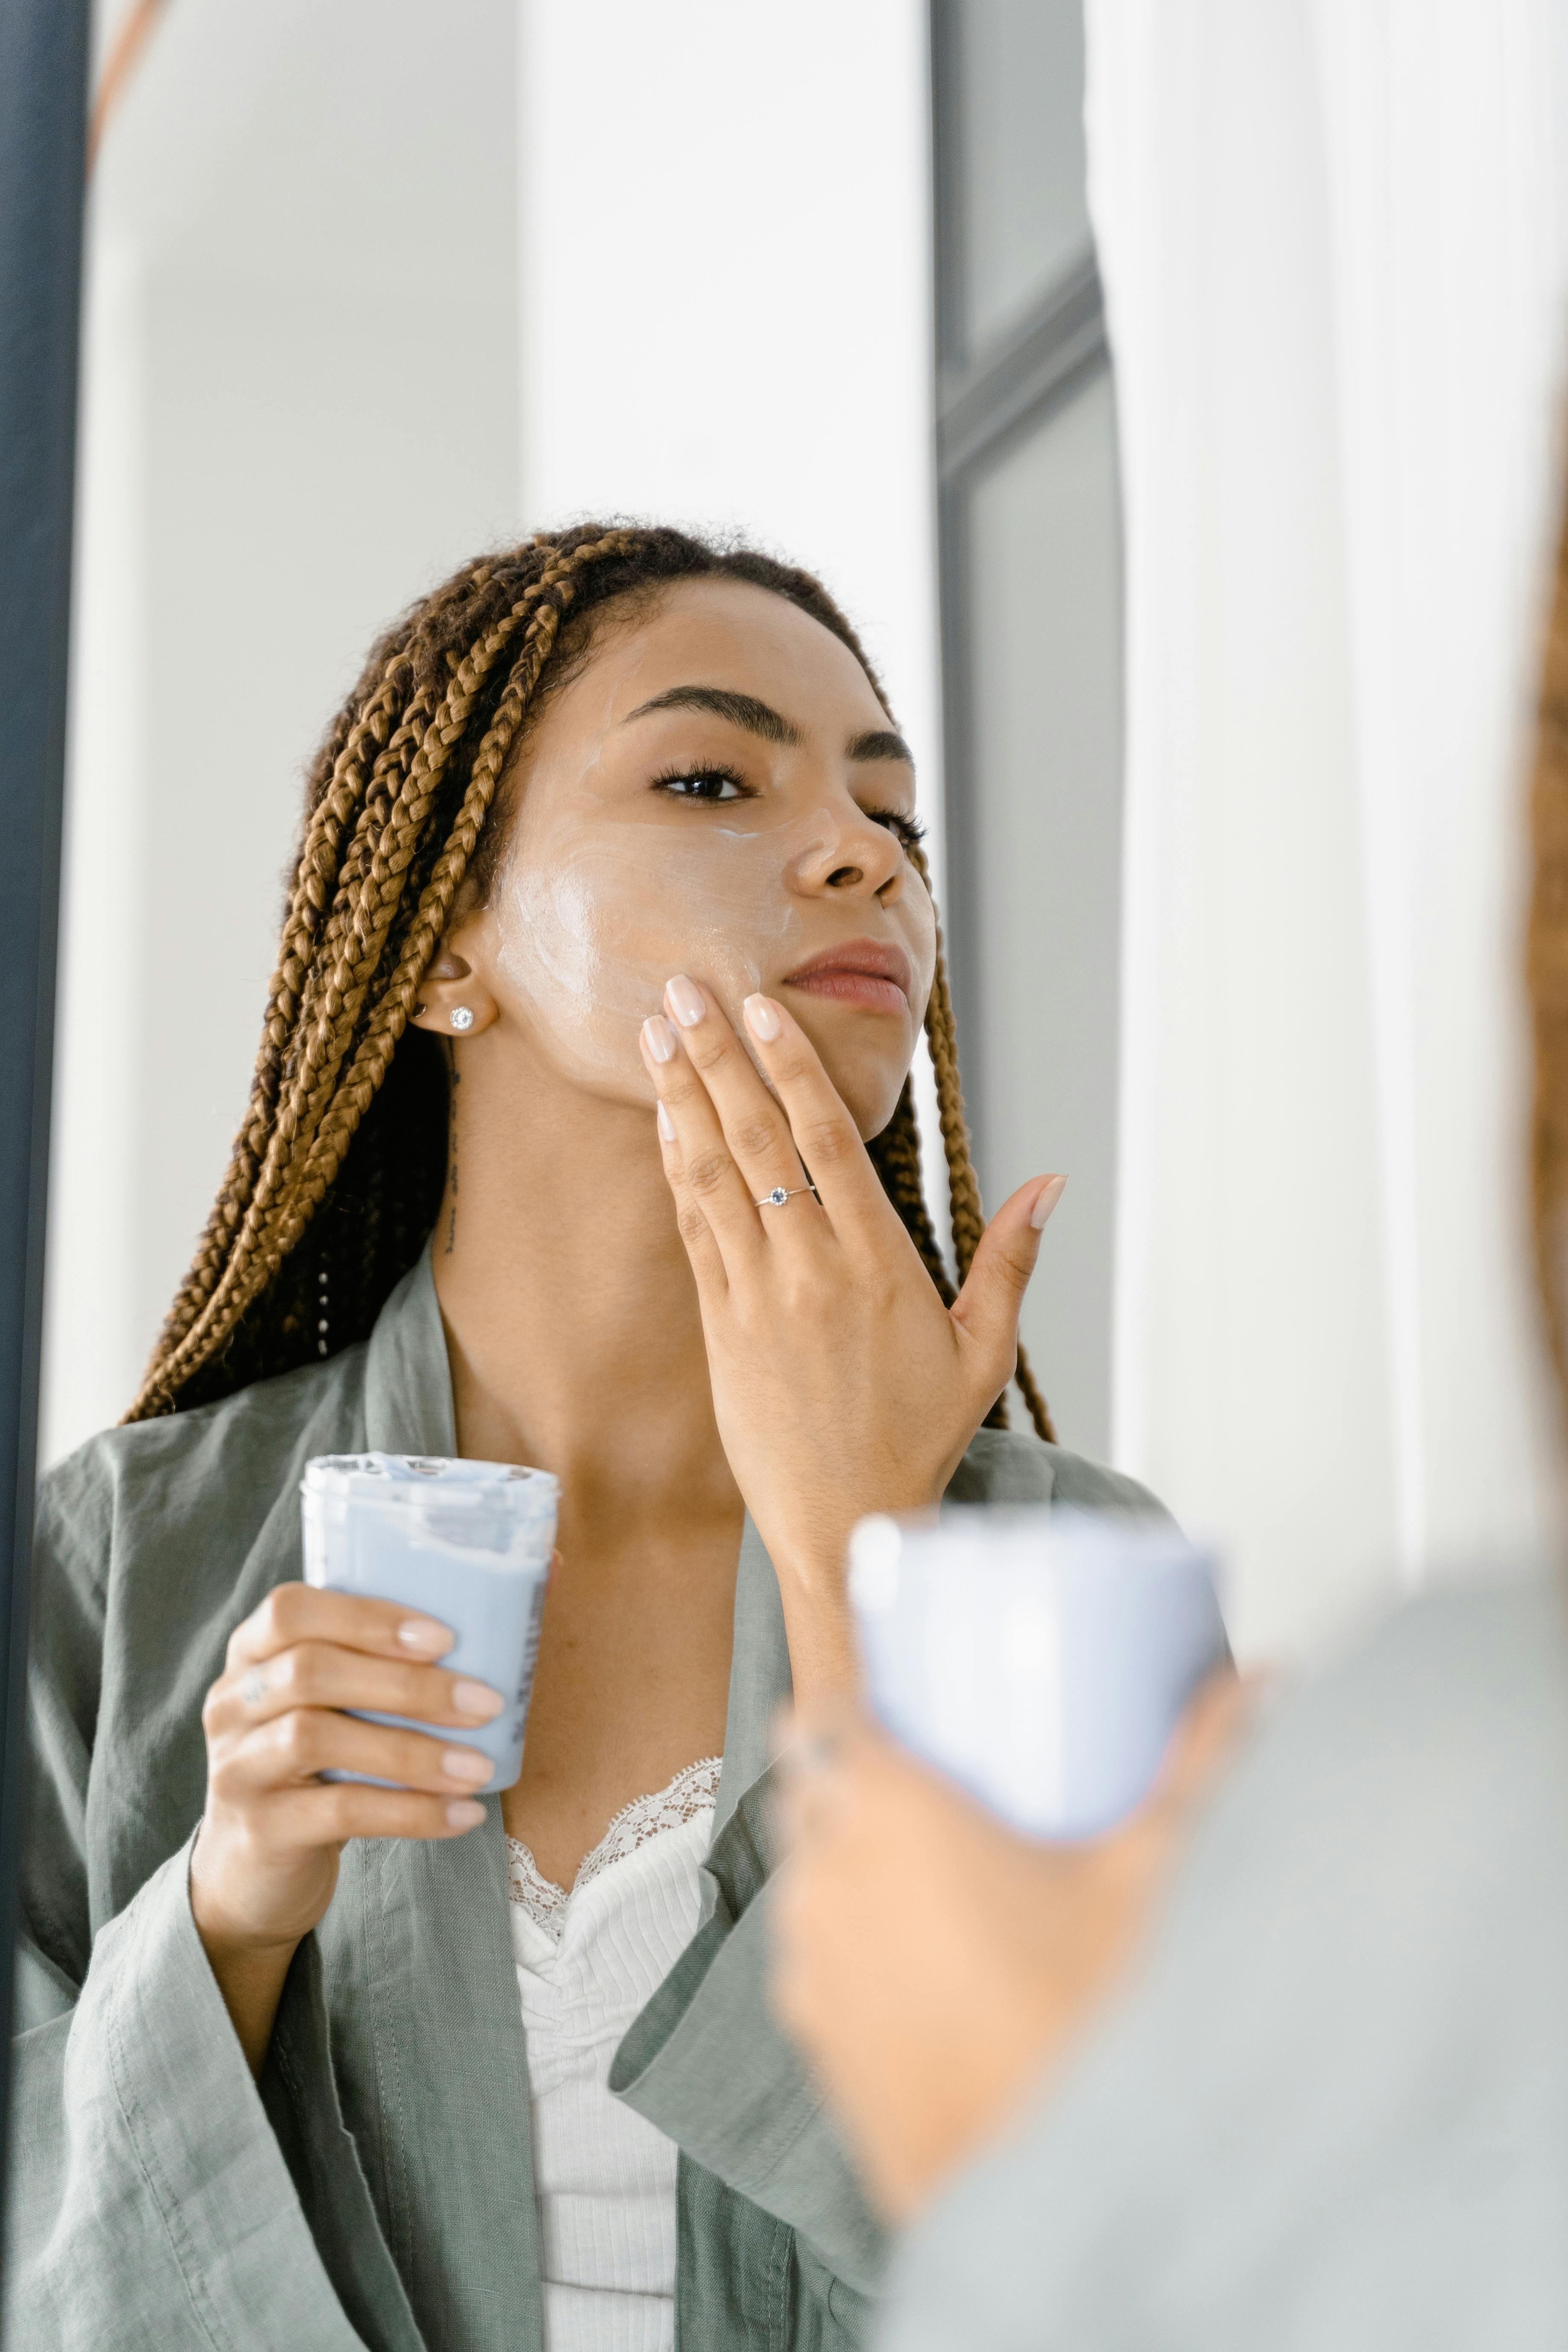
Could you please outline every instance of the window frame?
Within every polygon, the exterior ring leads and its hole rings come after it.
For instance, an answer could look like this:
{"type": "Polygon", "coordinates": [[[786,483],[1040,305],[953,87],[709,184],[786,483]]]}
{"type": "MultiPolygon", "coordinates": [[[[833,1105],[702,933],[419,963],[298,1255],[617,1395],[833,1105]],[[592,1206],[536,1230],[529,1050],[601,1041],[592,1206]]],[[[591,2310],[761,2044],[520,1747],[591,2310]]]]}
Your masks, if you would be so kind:
{"type": "MultiPolygon", "coordinates": [[[[976,943],[980,919],[973,740],[973,675],[966,506],[975,479],[1079,390],[1090,375],[1111,365],[1101,280],[1089,238],[1008,331],[972,353],[967,347],[962,124],[960,0],[929,0],[932,183],[935,461],[939,616],[942,683],[946,932],[958,1027],[979,1003],[976,943]]],[[[983,1093],[968,1108],[983,1150],[985,1108],[983,1093]]]]}

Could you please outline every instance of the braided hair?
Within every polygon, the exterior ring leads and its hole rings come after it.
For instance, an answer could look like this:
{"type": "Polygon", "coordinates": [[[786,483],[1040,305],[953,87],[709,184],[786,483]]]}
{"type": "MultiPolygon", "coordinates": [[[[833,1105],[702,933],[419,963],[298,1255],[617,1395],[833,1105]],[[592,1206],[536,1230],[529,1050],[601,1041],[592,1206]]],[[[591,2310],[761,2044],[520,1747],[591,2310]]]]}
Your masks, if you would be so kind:
{"type": "Polygon", "coordinates": [[[1533,861],[1526,954],[1533,1038],[1534,1081],[1531,1128],[1532,1223],[1539,1293],[1561,1401],[1568,1414],[1568,523],[1565,517],[1559,541],[1556,572],[1543,655],[1530,812],[1533,861]]]}
{"type": "MultiPolygon", "coordinates": [[[[742,547],[720,545],[669,529],[584,524],[468,563],[409,611],[377,643],[308,773],[303,827],[247,1113],[193,1264],[171,1307],[128,1422],[208,1403],[366,1338],[387,1296],[417,1257],[437,1216],[445,1181],[448,1109],[446,1072],[436,1041],[407,1023],[465,880],[484,898],[497,870],[505,814],[497,792],[531,722],[588,656],[594,614],[616,600],[633,611],[677,581],[719,577],[746,582],[784,597],[838,637],[887,700],[852,626],[813,575],[742,547]]],[[[934,983],[926,1016],[949,1173],[954,1255],[962,1283],[984,1228],[959,1083],[952,1005],[939,944],[934,983]]],[[[945,1304],[954,1297],[924,1200],[912,1091],[907,1079],[890,1123],[868,1147],[881,1181],[945,1304]]],[[[1040,1436],[1055,1433],[1020,1349],[1016,1376],[1040,1436]]],[[[987,1421],[1007,1425],[1001,1399],[987,1421]]]]}

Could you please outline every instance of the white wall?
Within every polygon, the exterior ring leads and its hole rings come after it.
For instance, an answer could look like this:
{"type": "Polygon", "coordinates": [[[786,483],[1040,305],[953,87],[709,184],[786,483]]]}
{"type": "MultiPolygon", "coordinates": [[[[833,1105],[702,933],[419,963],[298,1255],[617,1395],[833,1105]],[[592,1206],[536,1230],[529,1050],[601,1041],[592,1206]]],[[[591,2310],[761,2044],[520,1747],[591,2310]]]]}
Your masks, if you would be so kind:
{"type": "Polygon", "coordinates": [[[431,73],[431,15],[419,0],[278,0],[265,12],[236,12],[217,0],[183,0],[168,12],[109,136],[93,194],[89,250],[73,720],[41,1453],[47,1462],[122,1412],[205,1219],[246,1102],[306,761],[374,635],[403,604],[479,545],[518,531],[515,22],[511,0],[443,0],[439,73],[431,73]]]}
{"type": "Polygon", "coordinates": [[[211,1202],[247,1094],[305,761],[375,631],[475,546],[595,509],[737,526],[821,570],[862,626],[920,756],[927,808],[940,807],[932,511],[924,17],[918,0],[859,0],[854,8],[545,8],[497,0],[271,0],[265,10],[184,0],[167,10],[107,141],[93,195],[85,374],[78,639],[41,1453],[50,1460],[122,1412],[211,1202]]]}

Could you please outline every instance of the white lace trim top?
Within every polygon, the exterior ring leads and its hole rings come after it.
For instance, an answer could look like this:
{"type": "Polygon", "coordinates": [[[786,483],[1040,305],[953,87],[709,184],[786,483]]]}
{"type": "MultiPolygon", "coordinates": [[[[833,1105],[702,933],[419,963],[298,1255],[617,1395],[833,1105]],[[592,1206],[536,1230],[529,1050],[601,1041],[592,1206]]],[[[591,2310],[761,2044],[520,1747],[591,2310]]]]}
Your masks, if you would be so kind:
{"type": "Polygon", "coordinates": [[[609,2094],[606,2078],[616,2046],[696,1932],[699,1915],[699,1871],[710,1843],[721,1759],[710,1757],[686,1767],[664,1788],[624,1808],[581,1866],[570,1893],[543,1877],[526,1845],[508,1838],[510,1917],[527,2045],[547,2352],[671,2352],[674,2337],[677,2152],[673,2142],[609,2094]]]}

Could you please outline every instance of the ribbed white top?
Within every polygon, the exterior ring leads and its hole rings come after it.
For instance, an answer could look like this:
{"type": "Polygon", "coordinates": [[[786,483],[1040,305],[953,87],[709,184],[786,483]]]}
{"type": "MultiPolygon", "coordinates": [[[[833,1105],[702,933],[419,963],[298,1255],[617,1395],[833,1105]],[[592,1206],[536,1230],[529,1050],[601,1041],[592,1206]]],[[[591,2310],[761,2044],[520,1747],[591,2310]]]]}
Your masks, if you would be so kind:
{"type": "Polygon", "coordinates": [[[511,1932],[527,2043],[547,2352],[672,2352],[674,2334],[677,2150],[673,2143],[607,2091],[608,2070],[618,2042],[692,1937],[699,1921],[699,1871],[710,1839],[721,1759],[709,1759],[686,1768],[664,1789],[626,1808],[582,1865],[570,1894],[542,1877],[525,1844],[508,1839],[511,1932]]]}

